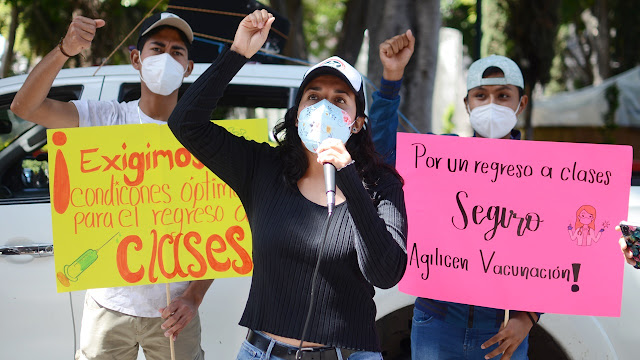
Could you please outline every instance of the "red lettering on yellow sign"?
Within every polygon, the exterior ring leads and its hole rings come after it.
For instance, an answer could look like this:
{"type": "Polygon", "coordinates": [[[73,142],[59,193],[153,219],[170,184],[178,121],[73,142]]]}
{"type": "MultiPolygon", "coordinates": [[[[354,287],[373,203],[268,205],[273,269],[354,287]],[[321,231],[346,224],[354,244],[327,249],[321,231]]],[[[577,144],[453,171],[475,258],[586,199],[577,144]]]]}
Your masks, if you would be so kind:
{"type": "Polygon", "coordinates": [[[198,232],[191,231],[185,235],[184,239],[185,247],[190,254],[195,258],[200,267],[201,268],[197,271],[192,270],[195,266],[194,264],[190,264],[187,266],[187,270],[190,275],[197,278],[200,278],[206,274],[207,268],[207,264],[204,258],[195,248],[190,242],[190,239],[195,239],[194,242],[196,245],[201,243],[202,239],[198,232]]]}
{"type": "MultiPolygon", "coordinates": [[[[218,272],[224,272],[232,270],[239,275],[245,275],[251,272],[253,265],[250,255],[238,242],[245,240],[245,233],[242,227],[236,225],[228,228],[224,238],[217,234],[213,234],[208,237],[204,249],[199,249],[195,246],[203,243],[201,234],[194,231],[189,232],[184,236],[181,232],[176,235],[168,234],[159,235],[156,230],[152,230],[153,248],[149,255],[149,265],[147,275],[148,279],[151,283],[155,283],[159,280],[155,273],[156,265],[164,279],[172,279],[178,276],[183,278],[190,276],[197,278],[203,278],[209,269],[218,272]],[[185,251],[191,255],[191,260],[180,259],[180,254],[185,251]],[[226,259],[220,261],[214,257],[214,253],[220,256],[226,255],[226,259]],[[173,271],[167,271],[167,265],[173,265],[173,271]],[[240,258],[231,260],[234,254],[240,258]],[[234,251],[228,252],[230,247],[234,251]],[[187,272],[183,270],[185,264],[187,272]]],[[[141,281],[145,275],[145,268],[142,266],[135,272],[130,269],[128,260],[133,251],[140,254],[143,246],[142,239],[136,235],[129,235],[122,240],[118,246],[116,255],[117,261],[117,267],[121,277],[126,281],[133,284],[141,281]],[[133,249],[128,246],[134,244],[133,249]]]]}
{"type": "Polygon", "coordinates": [[[144,267],[141,265],[138,271],[134,272],[130,271],[127,260],[127,253],[128,247],[131,243],[135,244],[134,250],[139,251],[142,249],[143,245],[141,239],[135,235],[131,235],[126,237],[122,240],[118,246],[116,258],[117,263],[117,267],[122,278],[126,281],[130,283],[136,283],[140,281],[144,276],[144,267]]]}
{"type": "MultiPolygon", "coordinates": [[[[95,158],[88,155],[98,152],[100,148],[80,149],[80,171],[83,173],[89,173],[102,169],[102,172],[113,171],[124,172],[130,169],[135,171],[135,176],[131,176],[127,173],[123,174],[123,180],[126,185],[131,186],[136,186],[142,183],[145,175],[145,171],[158,168],[164,164],[170,170],[174,169],[174,165],[180,168],[191,166],[199,170],[204,168],[204,164],[199,161],[187,150],[183,147],[175,150],[151,150],[147,152],[134,152],[118,154],[96,154],[95,158]]],[[[122,143],[122,149],[126,150],[128,144],[122,143]]],[[[152,145],[147,144],[147,149],[152,145]]]]}
{"type": "Polygon", "coordinates": [[[54,209],[59,214],[65,213],[68,207],[70,200],[70,185],[68,169],[65,158],[61,150],[58,149],[56,153],[56,164],[53,182],[54,184],[54,192],[53,196],[54,202],[54,209]]]}
{"type": "Polygon", "coordinates": [[[216,253],[223,253],[226,251],[227,247],[222,237],[216,234],[213,234],[208,238],[206,250],[207,258],[210,265],[213,270],[217,271],[222,272],[226,271],[230,269],[231,263],[230,259],[228,259],[224,262],[217,261],[213,255],[212,251],[216,253]],[[215,249],[211,246],[215,243],[219,244],[215,249]]]}
{"type": "Polygon", "coordinates": [[[250,256],[245,249],[240,246],[237,242],[238,241],[242,241],[244,238],[244,231],[241,227],[236,225],[229,228],[226,233],[226,239],[229,243],[231,247],[235,250],[240,257],[242,261],[242,265],[237,267],[237,260],[233,260],[233,267],[236,272],[241,275],[248,274],[252,269],[253,265],[250,256]],[[236,235],[238,240],[236,241],[236,235]]]}
{"type": "Polygon", "coordinates": [[[98,166],[88,169],[85,168],[85,164],[87,164],[91,162],[91,160],[85,160],[85,155],[89,153],[93,153],[98,151],[100,149],[98,148],[94,148],[90,149],[80,150],[81,157],[80,168],[81,172],[83,173],[87,173],[99,170],[101,166],[98,166]]]}

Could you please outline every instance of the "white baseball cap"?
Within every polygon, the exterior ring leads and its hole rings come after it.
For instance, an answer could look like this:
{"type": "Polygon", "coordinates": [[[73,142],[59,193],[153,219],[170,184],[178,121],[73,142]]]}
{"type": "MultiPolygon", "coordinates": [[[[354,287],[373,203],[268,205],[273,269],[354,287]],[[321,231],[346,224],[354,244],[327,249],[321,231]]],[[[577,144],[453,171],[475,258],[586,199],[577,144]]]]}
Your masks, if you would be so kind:
{"type": "Polygon", "coordinates": [[[506,57],[498,55],[490,55],[490,56],[480,59],[471,64],[468,71],[467,80],[467,91],[479,86],[486,85],[513,85],[524,89],[524,81],[522,73],[517,64],[512,60],[506,57]],[[495,67],[500,69],[503,73],[505,77],[499,77],[483,78],[483,74],[489,67],[495,67]]]}
{"type": "Polygon", "coordinates": [[[193,42],[194,36],[193,32],[189,24],[184,20],[178,16],[172,13],[166,12],[161,13],[157,13],[149,17],[145,20],[141,26],[139,38],[143,37],[145,35],[150,31],[160,26],[170,26],[176,28],[185,34],[190,44],[193,42]]]}
{"type": "Polygon", "coordinates": [[[302,94],[302,93],[311,80],[321,75],[330,75],[337,76],[350,86],[355,95],[358,111],[358,115],[364,114],[365,98],[364,100],[363,80],[362,75],[352,66],[349,63],[337,56],[333,56],[320,62],[309,69],[305,73],[297,95],[296,104],[299,104],[302,94]]]}

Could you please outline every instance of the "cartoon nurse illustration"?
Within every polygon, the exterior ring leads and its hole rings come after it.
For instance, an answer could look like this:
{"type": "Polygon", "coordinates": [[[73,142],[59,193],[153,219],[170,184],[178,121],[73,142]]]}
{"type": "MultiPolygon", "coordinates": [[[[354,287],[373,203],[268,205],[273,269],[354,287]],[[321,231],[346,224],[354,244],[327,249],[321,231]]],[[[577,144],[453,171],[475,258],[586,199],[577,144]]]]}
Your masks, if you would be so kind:
{"type": "Polygon", "coordinates": [[[568,227],[568,232],[572,241],[576,241],[578,246],[591,246],[592,242],[598,242],[603,232],[609,225],[608,221],[603,222],[602,227],[598,232],[595,229],[596,209],[590,205],[583,205],[577,210],[576,215],[575,228],[570,224],[568,227]]]}

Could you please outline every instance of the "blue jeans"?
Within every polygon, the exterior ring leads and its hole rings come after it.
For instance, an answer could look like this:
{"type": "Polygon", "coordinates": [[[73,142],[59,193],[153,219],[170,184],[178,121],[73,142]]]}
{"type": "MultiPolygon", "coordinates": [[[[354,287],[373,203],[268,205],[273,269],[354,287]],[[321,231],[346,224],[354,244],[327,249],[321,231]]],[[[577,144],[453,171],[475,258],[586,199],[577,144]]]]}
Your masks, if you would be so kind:
{"type": "MultiPolygon", "coordinates": [[[[265,352],[259,349],[245,340],[242,344],[236,360],[281,360],[283,359],[271,355],[271,351],[274,345],[277,344],[289,347],[293,349],[297,349],[297,347],[278,342],[272,339],[269,347],[265,352]]],[[[346,359],[340,359],[341,355],[342,354],[338,353],[338,360],[383,360],[381,353],[375,352],[360,351],[352,354],[346,359]]]]}
{"type": "MultiPolygon", "coordinates": [[[[486,349],[480,349],[482,344],[498,333],[499,329],[482,329],[461,327],[445,322],[414,308],[414,315],[412,323],[411,342],[412,360],[447,360],[451,359],[484,360],[484,356],[498,347],[498,343],[486,349]]],[[[528,335],[510,358],[514,360],[528,360],[527,354],[528,350],[528,335]]],[[[500,354],[492,359],[501,359],[500,354]]]]}

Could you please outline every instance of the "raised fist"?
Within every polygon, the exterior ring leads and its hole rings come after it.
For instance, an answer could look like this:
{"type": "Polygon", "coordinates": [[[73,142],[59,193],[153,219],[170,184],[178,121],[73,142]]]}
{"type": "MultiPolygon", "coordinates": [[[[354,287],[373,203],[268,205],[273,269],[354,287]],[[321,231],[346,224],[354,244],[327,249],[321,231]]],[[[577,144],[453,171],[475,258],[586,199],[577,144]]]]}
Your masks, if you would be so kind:
{"type": "Polygon", "coordinates": [[[70,25],[66,34],[62,41],[62,51],[69,56],[74,56],[80,53],[81,51],[90,47],[95,35],[97,29],[105,25],[105,21],[101,19],[92,19],[80,16],[75,17],[70,25]]]}
{"type": "Polygon", "coordinates": [[[272,14],[263,9],[261,10],[256,10],[244,18],[239,25],[230,49],[249,59],[263,46],[266,40],[272,24],[275,20],[272,14]]]}
{"type": "Polygon", "coordinates": [[[402,78],[405,69],[414,51],[415,39],[410,29],[403,33],[386,40],[379,45],[379,54],[383,67],[383,78],[390,81],[396,81],[402,78]]]}

